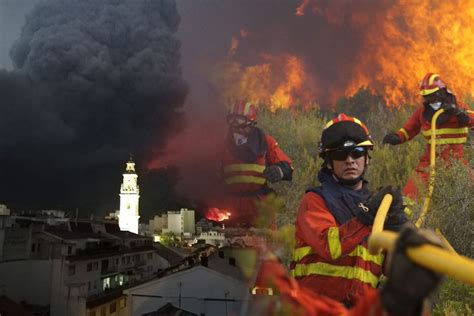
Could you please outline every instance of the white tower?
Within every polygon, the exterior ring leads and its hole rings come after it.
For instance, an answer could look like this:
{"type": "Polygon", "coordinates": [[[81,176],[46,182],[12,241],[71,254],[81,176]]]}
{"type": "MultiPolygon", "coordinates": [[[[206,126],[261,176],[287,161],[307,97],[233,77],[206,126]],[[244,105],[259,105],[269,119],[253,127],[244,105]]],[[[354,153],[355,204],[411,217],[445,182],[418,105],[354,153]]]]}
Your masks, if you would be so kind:
{"type": "Polygon", "coordinates": [[[133,233],[138,234],[139,213],[139,187],[137,183],[137,179],[138,177],[135,171],[135,164],[131,158],[126,164],[126,169],[123,175],[123,183],[121,184],[120,197],[120,208],[118,216],[119,218],[119,226],[122,231],[129,231],[133,233]]]}

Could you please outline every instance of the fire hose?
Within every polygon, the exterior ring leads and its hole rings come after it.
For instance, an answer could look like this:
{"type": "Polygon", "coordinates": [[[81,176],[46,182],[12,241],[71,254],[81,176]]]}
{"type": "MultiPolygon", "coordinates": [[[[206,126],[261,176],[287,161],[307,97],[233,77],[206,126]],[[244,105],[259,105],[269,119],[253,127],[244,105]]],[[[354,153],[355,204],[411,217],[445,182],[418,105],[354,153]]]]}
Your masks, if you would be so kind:
{"type": "Polygon", "coordinates": [[[421,213],[418,219],[415,224],[417,228],[421,226],[428,211],[429,206],[434,189],[435,176],[436,172],[435,173],[436,153],[436,122],[439,116],[446,110],[440,108],[433,116],[431,122],[431,133],[430,156],[430,165],[429,182],[428,193],[424,201],[421,213]]]}
{"type": "MultiPolygon", "coordinates": [[[[423,267],[452,278],[467,284],[474,285],[474,260],[469,258],[438,247],[426,244],[418,247],[411,247],[407,249],[407,256],[414,262],[423,267]]],[[[372,254],[377,254],[382,250],[393,251],[399,233],[387,231],[383,231],[384,222],[389,208],[392,201],[392,195],[385,195],[377,212],[371,235],[368,240],[369,252],[372,254]]]]}

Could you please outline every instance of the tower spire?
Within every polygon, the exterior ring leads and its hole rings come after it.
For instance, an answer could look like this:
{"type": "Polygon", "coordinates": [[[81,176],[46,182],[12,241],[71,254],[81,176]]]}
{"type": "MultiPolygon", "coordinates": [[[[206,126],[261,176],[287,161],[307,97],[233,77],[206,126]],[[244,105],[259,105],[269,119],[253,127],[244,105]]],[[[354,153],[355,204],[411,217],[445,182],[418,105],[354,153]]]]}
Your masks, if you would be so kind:
{"type": "Polygon", "coordinates": [[[121,231],[129,231],[138,234],[139,210],[139,196],[138,176],[135,169],[135,164],[130,153],[130,160],[126,164],[125,172],[123,175],[123,181],[121,185],[120,196],[119,224],[121,231]]]}

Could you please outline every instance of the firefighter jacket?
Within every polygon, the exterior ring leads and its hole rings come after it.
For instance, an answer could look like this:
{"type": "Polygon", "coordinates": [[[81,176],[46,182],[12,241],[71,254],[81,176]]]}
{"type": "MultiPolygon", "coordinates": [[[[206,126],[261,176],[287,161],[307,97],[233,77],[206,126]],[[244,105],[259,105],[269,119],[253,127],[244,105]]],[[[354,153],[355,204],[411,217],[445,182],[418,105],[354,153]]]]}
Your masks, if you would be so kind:
{"type": "MultiPolygon", "coordinates": [[[[237,146],[234,141],[231,135],[228,136],[227,143],[223,156],[222,167],[222,172],[228,194],[223,205],[232,214],[228,222],[231,225],[236,225],[244,227],[250,227],[256,224],[259,215],[257,209],[257,202],[265,199],[269,193],[274,192],[267,186],[267,182],[264,176],[264,171],[267,166],[275,165],[279,166],[283,173],[283,180],[291,180],[293,169],[291,165],[291,161],[278,145],[274,138],[266,134],[261,130],[254,127],[249,135],[247,143],[242,145],[237,146]]],[[[274,224],[274,218],[268,220],[274,224]]]]}
{"type": "MultiPolygon", "coordinates": [[[[438,119],[438,123],[436,129],[436,145],[441,148],[437,156],[444,160],[453,158],[458,159],[463,159],[464,155],[464,145],[467,141],[467,137],[470,127],[474,127],[474,117],[471,113],[469,122],[461,123],[456,115],[450,115],[444,112],[438,119]]],[[[426,105],[417,109],[411,116],[402,128],[396,131],[403,143],[412,139],[421,132],[427,143],[426,149],[420,159],[420,164],[417,169],[429,166],[431,137],[431,121],[434,111],[430,107],[426,105]]],[[[459,102],[457,105],[459,109],[465,110],[468,109],[467,105],[459,102]]]]}
{"type": "Polygon", "coordinates": [[[376,289],[368,288],[356,303],[354,307],[349,309],[340,302],[334,300],[326,296],[315,293],[309,289],[301,286],[294,278],[290,277],[284,267],[277,260],[266,260],[261,264],[261,269],[266,271],[265,282],[262,286],[267,286],[275,290],[270,296],[262,296],[267,298],[266,300],[260,299],[254,296],[254,308],[250,310],[248,314],[255,315],[294,315],[317,316],[360,316],[364,315],[383,316],[389,315],[384,310],[381,298],[379,293],[376,289]]]}
{"type": "Polygon", "coordinates": [[[371,226],[364,225],[356,217],[356,212],[360,212],[369,196],[366,182],[363,189],[357,191],[348,189],[336,182],[332,175],[323,170],[317,175],[322,185],[317,188],[308,190],[301,203],[297,214],[296,227],[296,243],[293,260],[290,267],[292,274],[298,281],[301,286],[309,289],[318,294],[324,295],[341,302],[353,304],[355,299],[368,289],[377,287],[382,273],[383,255],[371,255],[368,251],[367,238],[371,232],[371,226]]]}
{"type": "MultiPolygon", "coordinates": [[[[419,197],[419,181],[424,184],[428,181],[429,173],[431,137],[431,119],[435,112],[429,105],[425,105],[416,110],[411,116],[402,128],[396,131],[403,143],[412,139],[421,132],[427,143],[425,150],[421,157],[419,162],[415,169],[415,173],[410,176],[402,192],[406,198],[406,203],[411,206],[419,197]]],[[[468,132],[470,127],[474,126],[474,116],[471,114],[468,122],[460,123],[459,118],[455,115],[448,113],[443,113],[438,117],[436,131],[436,135],[437,157],[443,162],[448,162],[452,159],[459,160],[466,164],[468,163],[464,158],[464,145],[467,141],[468,132]]],[[[468,109],[467,105],[456,102],[453,95],[453,103],[456,103],[459,108],[463,110],[468,109]]]]}
{"type": "Polygon", "coordinates": [[[283,173],[283,180],[291,180],[293,170],[291,166],[291,161],[285,153],[283,152],[274,138],[264,133],[254,126],[246,144],[237,146],[229,134],[228,141],[228,145],[224,152],[223,161],[223,172],[224,180],[230,192],[236,195],[242,196],[265,195],[271,191],[266,184],[266,180],[263,173],[266,167],[272,165],[278,165],[281,169],[283,173]]]}

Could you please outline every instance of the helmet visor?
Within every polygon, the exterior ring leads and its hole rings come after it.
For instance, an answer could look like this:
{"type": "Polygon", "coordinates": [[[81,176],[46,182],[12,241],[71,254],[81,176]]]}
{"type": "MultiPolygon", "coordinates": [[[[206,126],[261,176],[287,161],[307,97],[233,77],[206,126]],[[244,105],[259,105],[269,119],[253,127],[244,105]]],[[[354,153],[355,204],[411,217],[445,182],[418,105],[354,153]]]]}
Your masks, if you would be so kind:
{"type": "Polygon", "coordinates": [[[367,151],[366,147],[351,147],[353,148],[349,148],[332,150],[328,152],[329,156],[329,159],[339,161],[345,161],[350,155],[353,159],[357,159],[366,155],[367,151]]]}

